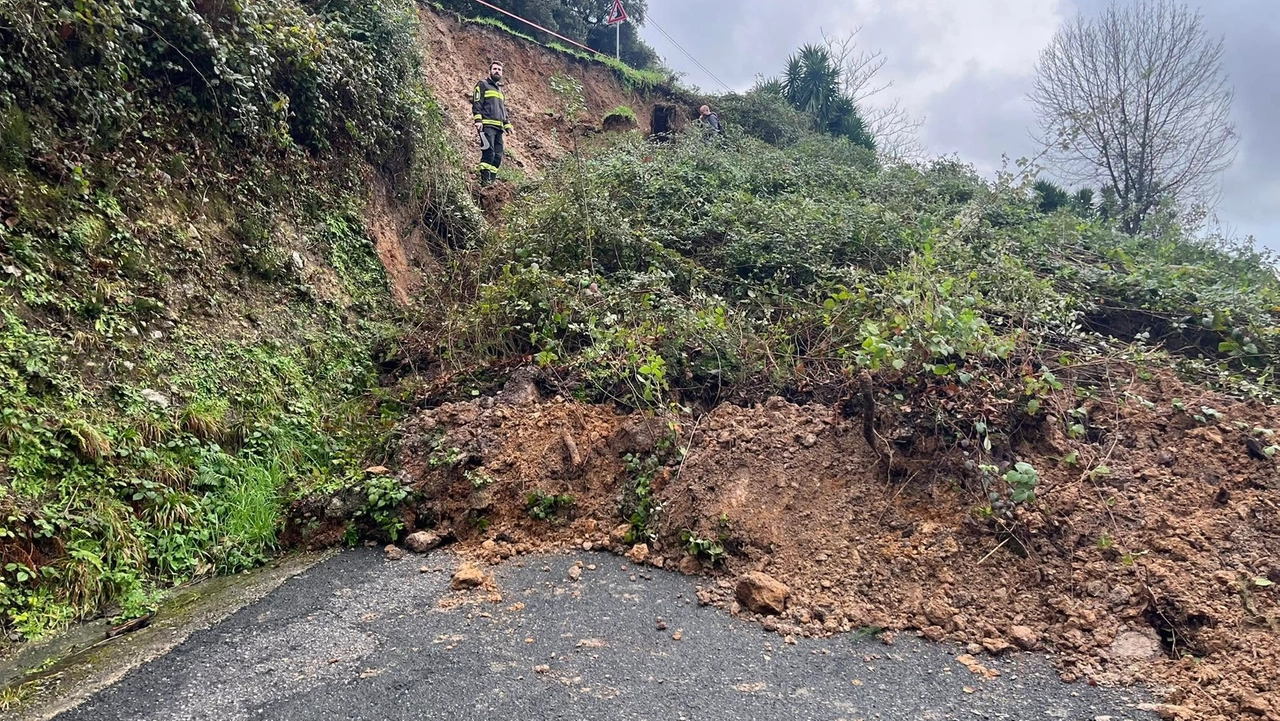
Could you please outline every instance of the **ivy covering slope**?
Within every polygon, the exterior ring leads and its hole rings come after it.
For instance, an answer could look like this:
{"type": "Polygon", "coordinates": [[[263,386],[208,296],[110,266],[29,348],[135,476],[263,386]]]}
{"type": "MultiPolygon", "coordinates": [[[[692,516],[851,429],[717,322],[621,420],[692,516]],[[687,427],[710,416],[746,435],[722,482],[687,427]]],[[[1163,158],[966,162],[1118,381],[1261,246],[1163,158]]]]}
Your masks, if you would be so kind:
{"type": "Polygon", "coordinates": [[[393,482],[361,470],[381,457],[397,400],[377,388],[377,357],[396,343],[403,326],[363,219],[370,180],[380,176],[403,205],[424,208],[434,226],[469,234],[478,224],[454,158],[444,144],[439,110],[419,79],[415,4],[402,0],[265,0],[243,3],[215,0],[9,0],[0,7],[0,628],[31,637],[97,611],[129,616],[144,612],[162,587],[203,575],[248,567],[276,548],[282,507],[289,495],[327,484],[367,485],[373,506],[400,492],[393,482]]]}

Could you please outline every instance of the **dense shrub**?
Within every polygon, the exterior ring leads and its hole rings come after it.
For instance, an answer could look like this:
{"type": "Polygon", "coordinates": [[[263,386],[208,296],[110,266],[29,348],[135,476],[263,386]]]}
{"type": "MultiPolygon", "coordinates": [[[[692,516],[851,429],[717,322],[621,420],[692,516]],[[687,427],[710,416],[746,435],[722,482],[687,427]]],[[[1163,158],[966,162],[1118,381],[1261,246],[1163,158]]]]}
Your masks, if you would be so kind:
{"type": "Polygon", "coordinates": [[[721,140],[686,137],[662,148],[629,141],[553,171],[513,207],[505,228],[484,252],[491,263],[475,296],[460,306],[438,336],[443,354],[459,362],[526,353],[580,381],[586,395],[645,406],[694,399],[747,397],[841,381],[857,368],[967,382],[1064,357],[1164,347],[1202,376],[1235,377],[1237,390],[1269,394],[1280,286],[1268,257],[1192,238],[1170,226],[1157,235],[1129,238],[1094,218],[1040,212],[1041,195],[1023,186],[992,185],[955,161],[879,168],[869,150],[813,134],[780,149],[731,133],[721,140]]]}
{"type": "Polygon", "coordinates": [[[379,350],[395,346],[403,328],[364,220],[370,166],[403,207],[418,212],[426,229],[450,238],[475,233],[478,223],[433,101],[421,83],[415,39],[416,6],[406,0],[275,0],[246,3],[176,0],[15,0],[0,5],[0,630],[36,636],[80,617],[118,606],[125,617],[145,612],[167,584],[251,567],[276,549],[286,501],[313,488],[374,483],[362,469],[383,457],[397,402],[377,388],[379,350]]]}

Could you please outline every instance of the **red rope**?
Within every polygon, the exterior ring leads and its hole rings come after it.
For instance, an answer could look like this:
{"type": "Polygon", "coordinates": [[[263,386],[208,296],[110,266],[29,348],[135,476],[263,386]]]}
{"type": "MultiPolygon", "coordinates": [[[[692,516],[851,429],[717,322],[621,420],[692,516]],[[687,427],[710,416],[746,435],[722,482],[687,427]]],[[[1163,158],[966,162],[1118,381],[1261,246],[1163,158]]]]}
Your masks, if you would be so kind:
{"type": "Polygon", "coordinates": [[[565,37],[503,9],[482,0],[473,0],[479,4],[506,15],[534,28],[569,43],[594,55],[599,55],[599,52],[589,47],[565,37]]]}

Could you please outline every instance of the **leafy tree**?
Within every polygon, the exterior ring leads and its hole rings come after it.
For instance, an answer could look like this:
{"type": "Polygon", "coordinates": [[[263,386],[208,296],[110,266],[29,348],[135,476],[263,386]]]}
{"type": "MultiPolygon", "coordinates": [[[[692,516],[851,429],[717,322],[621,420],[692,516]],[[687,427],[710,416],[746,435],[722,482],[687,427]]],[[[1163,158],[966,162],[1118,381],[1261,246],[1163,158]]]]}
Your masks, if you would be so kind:
{"type": "Polygon", "coordinates": [[[1144,219],[1168,199],[1180,203],[1206,201],[1216,192],[1216,177],[1231,164],[1238,139],[1229,115],[1234,94],[1222,65],[1225,50],[1222,39],[1208,36],[1201,13],[1169,0],[1137,0],[1125,3],[1114,2],[1099,18],[1081,16],[1064,26],[1041,55],[1032,96],[1046,143],[1063,176],[1096,183],[1115,192],[1116,217],[1126,234],[1140,231],[1144,219]]]}
{"type": "Polygon", "coordinates": [[[741,128],[746,134],[777,147],[786,147],[798,142],[811,127],[811,118],[791,107],[778,91],[767,88],[758,88],[744,94],[731,93],[721,97],[715,102],[721,119],[741,128]]]}

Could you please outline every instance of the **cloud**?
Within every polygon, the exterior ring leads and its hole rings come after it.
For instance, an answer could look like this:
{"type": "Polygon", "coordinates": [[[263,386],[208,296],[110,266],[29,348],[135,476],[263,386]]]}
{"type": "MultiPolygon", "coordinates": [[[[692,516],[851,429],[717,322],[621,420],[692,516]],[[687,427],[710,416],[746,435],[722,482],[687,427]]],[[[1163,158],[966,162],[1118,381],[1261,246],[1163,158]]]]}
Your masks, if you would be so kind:
{"type": "MultiPolygon", "coordinates": [[[[838,35],[861,26],[860,45],[884,51],[888,61],[881,75],[894,83],[883,98],[898,97],[914,115],[927,118],[921,134],[932,153],[958,156],[988,174],[999,167],[1002,153],[1014,158],[1033,154],[1036,149],[1030,138],[1035,118],[1026,100],[1038,55],[1062,22],[1079,12],[1096,13],[1111,0],[776,0],[649,0],[651,18],[733,90],[746,90],[757,76],[779,73],[787,56],[803,43],[819,41],[823,30],[838,35]]],[[[1241,234],[1255,234],[1263,244],[1280,249],[1280,135],[1280,93],[1276,92],[1274,48],[1280,47],[1280,23],[1274,22],[1275,0],[1222,0],[1202,7],[1209,31],[1227,37],[1226,65],[1238,92],[1234,114],[1242,139],[1236,164],[1224,175],[1220,219],[1241,234]]],[[[641,32],[675,68],[688,73],[687,80],[714,93],[723,89],[651,26],[641,32]]]]}

